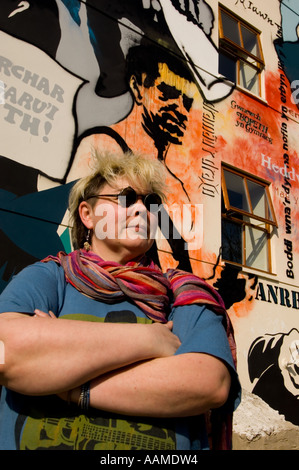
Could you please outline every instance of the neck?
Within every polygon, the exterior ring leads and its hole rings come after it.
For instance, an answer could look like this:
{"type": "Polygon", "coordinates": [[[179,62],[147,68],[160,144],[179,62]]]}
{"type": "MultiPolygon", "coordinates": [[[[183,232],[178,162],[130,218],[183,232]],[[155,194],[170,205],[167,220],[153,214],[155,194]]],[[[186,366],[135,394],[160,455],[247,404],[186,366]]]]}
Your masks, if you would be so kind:
{"type": "Polygon", "coordinates": [[[105,261],[110,261],[115,262],[119,264],[124,265],[131,261],[136,261],[140,259],[144,254],[139,255],[135,253],[133,254],[132,252],[123,250],[123,249],[118,251],[116,250],[110,250],[105,246],[101,248],[98,247],[93,244],[91,246],[91,251],[97,255],[105,261]]]}

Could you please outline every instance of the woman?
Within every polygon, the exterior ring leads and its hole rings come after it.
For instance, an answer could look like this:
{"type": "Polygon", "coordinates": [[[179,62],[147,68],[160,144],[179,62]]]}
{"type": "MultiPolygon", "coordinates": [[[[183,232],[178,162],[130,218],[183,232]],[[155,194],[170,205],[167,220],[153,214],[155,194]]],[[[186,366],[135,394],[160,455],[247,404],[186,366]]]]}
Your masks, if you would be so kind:
{"type": "Polygon", "coordinates": [[[95,172],[75,184],[70,197],[70,211],[73,224],[72,237],[75,250],[68,255],[61,253],[26,268],[11,282],[0,297],[0,339],[5,344],[5,364],[0,365],[0,382],[4,387],[1,399],[0,449],[176,449],[207,448],[207,433],[203,415],[212,408],[231,411],[236,396],[237,382],[234,364],[227,337],[230,325],[217,294],[199,279],[187,273],[173,271],[165,275],[144,255],[153,244],[152,234],[157,221],[157,210],[164,196],[164,168],[162,164],[133,154],[123,156],[99,155],[95,172]]]}

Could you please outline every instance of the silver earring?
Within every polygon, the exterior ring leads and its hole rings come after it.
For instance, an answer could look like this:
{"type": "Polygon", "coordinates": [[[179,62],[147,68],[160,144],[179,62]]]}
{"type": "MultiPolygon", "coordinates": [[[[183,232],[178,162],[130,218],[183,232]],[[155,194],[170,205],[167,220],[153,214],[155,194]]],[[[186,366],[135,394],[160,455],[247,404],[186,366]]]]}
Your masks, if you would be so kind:
{"type": "Polygon", "coordinates": [[[89,228],[86,236],[86,241],[84,243],[84,248],[86,251],[90,251],[91,246],[90,243],[90,234],[91,232],[89,228]]]}

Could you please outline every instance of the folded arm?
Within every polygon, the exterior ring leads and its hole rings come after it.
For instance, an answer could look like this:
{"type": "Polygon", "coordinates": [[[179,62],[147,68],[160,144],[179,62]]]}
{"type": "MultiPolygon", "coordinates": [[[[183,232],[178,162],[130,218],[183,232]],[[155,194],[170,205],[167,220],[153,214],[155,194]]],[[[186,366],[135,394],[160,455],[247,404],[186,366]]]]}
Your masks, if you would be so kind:
{"type": "MultiPolygon", "coordinates": [[[[210,409],[219,407],[225,403],[228,397],[231,383],[230,373],[224,362],[211,355],[199,353],[188,353],[164,358],[158,358],[125,368],[98,378],[91,381],[90,406],[106,411],[135,416],[168,417],[180,417],[198,415],[210,409]]],[[[79,398],[80,389],[75,389],[71,396],[72,401],[77,402],[79,398]]]]}
{"type": "Polygon", "coordinates": [[[31,395],[43,395],[57,393],[74,388],[86,381],[118,368],[140,361],[174,354],[180,343],[177,337],[170,332],[170,327],[156,323],[152,324],[124,324],[89,322],[83,321],[32,317],[12,312],[0,314],[0,340],[4,343],[5,363],[0,365],[0,384],[20,393],[31,395]]]}

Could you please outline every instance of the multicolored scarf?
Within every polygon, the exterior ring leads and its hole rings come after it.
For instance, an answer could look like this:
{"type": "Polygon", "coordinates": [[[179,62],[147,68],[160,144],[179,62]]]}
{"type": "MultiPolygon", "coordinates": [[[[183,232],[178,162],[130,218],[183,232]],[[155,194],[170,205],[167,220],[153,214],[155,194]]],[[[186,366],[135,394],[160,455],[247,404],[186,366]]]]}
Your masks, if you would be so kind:
{"type": "MultiPolygon", "coordinates": [[[[171,307],[195,304],[206,305],[217,314],[222,315],[234,362],[236,363],[236,349],[232,325],[226,311],[223,300],[216,290],[206,282],[194,274],[180,270],[170,269],[164,274],[152,261],[145,257],[138,261],[131,261],[124,265],[115,262],[105,261],[91,251],[77,250],[67,254],[61,251],[55,256],[48,256],[42,262],[54,261],[63,267],[67,281],[79,291],[88,297],[112,304],[127,298],[134,302],[153,321],[166,323],[171,307]]],[[[225,423],[225,433],[221,432],[226,442],[231,431],[225,423]]],[[[218,444],[216,448],[231,448],[230,441],[225,444],[218,444]]]]}

